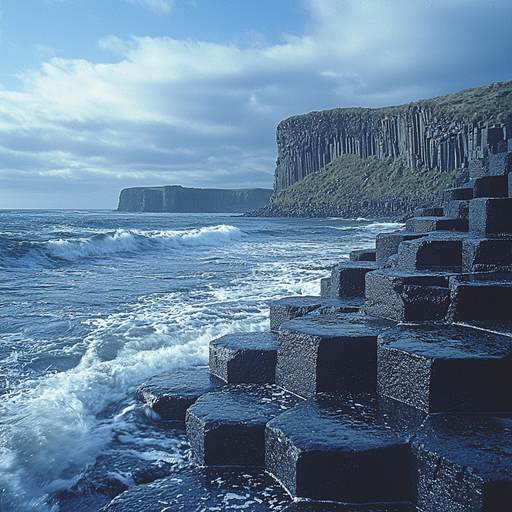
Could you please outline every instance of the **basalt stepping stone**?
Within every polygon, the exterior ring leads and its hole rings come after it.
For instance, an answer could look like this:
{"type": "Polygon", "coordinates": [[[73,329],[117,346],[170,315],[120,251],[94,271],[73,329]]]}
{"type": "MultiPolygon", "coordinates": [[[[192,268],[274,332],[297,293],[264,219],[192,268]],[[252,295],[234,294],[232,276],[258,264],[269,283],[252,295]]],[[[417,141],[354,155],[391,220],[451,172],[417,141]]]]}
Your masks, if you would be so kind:
{"type": "Polygon", "coordinates": [[[298,403],[301,399],[273,385],[230,385],[218,391],[205,394],[201,397],[187,410],[186,427],[188,439],[197,460],[201,465],[212,466],[264,466],[264,430],[267,422],[298,403]]]}
{"type": "Polygon", "coordinates": [[[217,388],[221,385],[217,379],[210,374],[207,366],[193,368],[186,370],[179,370],[154,376],[140,386],[136,392],[136,397],[147,405],[165,421],[183,423],[185,419],[186,410],[202,395],[217,388]]]}
{"type": "Polygon", "coordinates": [[[377,365],[377,392],[382,395],[405,403],[429,413],[450,412],[483,412],[512,411],[512,340],[508,337],[489,333],[461,326],[438,325],[440,326],[398,326],[378,336],[377,365]]]}
{"type": "Polygon", "coordinates": [[[468,220],[466,219],[441,217],[414,217],[406,221],[406,231],[417,233],[422,233],[436,231],[468,231],[468,220]]]}
{"type": "Polygon", "coordinates": [[[462,270],[465,272],[500,272],[512,270],[512,237],[499,237],[497,238],[470,238],[463,240],[462,247],[462,270]]]}
{"type": "Polygon", "coordinates": [[[398,436],[388,427],[379,421],[378,414],[370,399],[361,396],[352,400],[318,395],[273,419],[266,426],[266,470],[272,475],[295,497],[360,504],[364,503],[407,502],[410,496],[410,447],[404,438],[398,436]]]}
{"type": "Polygon", "coordinates": [[[385,329],[390,328],[394,323],[357,314],[345,314],[341,315],[310,315],[292,320],[282,325],[279,332],[278,341],[276,373],[276,384],[291,392],[303,397],[309,397],[318,392],[374,392],[376,383],[376,345],[377,335],[385,329]]]}
{"type": "Polygon", "coordinates": [[[470,201],[469,214],[469,231],[477,234],[483,236],[491,234],[508,234],[512,233],[512,198],[477,198],[470,201]]]}
{"type": "Polygon", "coordinates": [[[512,510],[512,417],[508,415],[434,415],[429,418],[418,432],[412,443],[413,465],[417,496],[415,501],[420,510],[451,512],[470,511],[497,512],[512,510]]]}
{"type": "Polygon", "coordinates": [[[256,512],[280,511],[290,502],[290,498],[279,484],[261,470],[245,468],[241,471],[225,468],[190,468],[146,485],[137,485],[119,495],[108,505],[103,508],[101,512],[179,512],[234,511],[246,510],[256,512]]]}
{"type": "Polygon", "coordinates": [[[336,265],[331,272],[331,278],[330,291],[332,297],[363,297],[365,290],[365,275],[369,272],[376,270],[384,266],[383,262],[360,261],[356,262],[349,262],[336,265]]]}
{"type": "Polygon", "coordinates": [[[295,318],[303,316],[315,310],[328,314],[341,313],[355,313],[360,311],[364,306],[364,300],[359,297],[335,298],[327,298],[316,296],[294,296],[283,298],[270,304],[270,332],[277,332],[282,323],[286,322],[295,318]]]}
{"type": "Polygon", "coordinates": [[[455,188],[445,189],[442,193],[443,199],[443,203],[455,200],[469,200],[473,198],[473,188],[460,188],[455,188]]]}
{"type": "Polygon", "coordinates": [[[446,316],[450,300],[449,278],[453,273],[442,271],[435,272],[424,270],[384,269],[368,273],[366,277],[366,312],[371,315],[394,320],[409,322],[442,320],[446,316]]]}
{"type": "Polygon", "coordinates": [[[354,505],[356,504],[348,505],[334,502],[318,501],[296,501],[284,509],[283,512],[417,512],[417,508],[410,504],[396,504],[354,505]]]}
{"type": "Polygon", "coordinates": [[[359,261],[376,261],[376,249],[362,249],[360,250],[354,250],[349,253],[349,257],[350,261],[354,262],[359,261]]]}
{"type": "Polygon", "coordinates": [[[462,265],[462,239],[439,239],[428,237],[409,241],[405,241],[400,244],[398,252],[398,266],[405,268],[426,269],[430,268],[449,269],[456,269],[460,270],[462,265]]]}
{"type": "Polygon", "coordinates": [[[277,334],[266,332],[249,332],[226,335],[211,341],[209,345],[209,371],[227,383],[274,383],[277,348],[277,334]]]}
{"type": "Polygon", "coordinates": [[[462,200],[460,201],[451,201],[444,205],[445,216],[449,218],[465,219],[469,219],[469,206],[470,200],[462,200]]]}
{"type": "Polygon", "coordinates": [[[508,197],[508,175],[497,175],[495,176],[486,176],[475,179],[473,185],[473,198],[488,197],[508,197]]]}
{"type": "Polygon", "coordinates": [[[398,253],[398,249],[401,242],[409,240],[413,240],[427,236],[427,233],[408,233],[401,231],[396,231],[398,232],[384,233],[377,234],[376,241],[376,261],[387,261],[392,256],[398,253]]]}
{"type": "Polygon", "coordinates": [[[459,322],[470,321],[483,321],[506,322],[512,321],[512,273],[484,273],[480,274],[469,274],[458,276],[453,276],[450,280],[450,306],[446,317],[451,321],[459,322]]]}

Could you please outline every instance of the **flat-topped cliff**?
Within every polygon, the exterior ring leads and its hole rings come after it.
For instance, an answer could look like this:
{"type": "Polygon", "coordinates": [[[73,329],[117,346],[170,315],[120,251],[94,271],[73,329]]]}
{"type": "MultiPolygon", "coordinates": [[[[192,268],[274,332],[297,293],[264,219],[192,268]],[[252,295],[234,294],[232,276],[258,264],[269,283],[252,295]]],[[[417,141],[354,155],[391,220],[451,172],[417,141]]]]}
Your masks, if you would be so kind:
{"type": "Polygon", "coordinates": [[[120,194],[117,211],[136,212],[150,212],[189,213],[242,213],[262,207],[268,203],[273,191],[269,189],[256,188],[252,189],[214,189],[188,188],[177,185],[172,186],[150,187],[137,187],[123,189],[120,194]]]}

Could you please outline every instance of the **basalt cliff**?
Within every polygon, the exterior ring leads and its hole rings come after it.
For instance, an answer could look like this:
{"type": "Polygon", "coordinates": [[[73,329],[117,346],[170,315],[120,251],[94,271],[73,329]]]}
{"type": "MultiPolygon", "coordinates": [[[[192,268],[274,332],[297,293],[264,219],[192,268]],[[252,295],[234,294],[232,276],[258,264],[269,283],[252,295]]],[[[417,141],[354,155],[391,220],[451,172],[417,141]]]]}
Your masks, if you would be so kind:
{"type": "Polygon", "coordinates": [[[150,187],[137,187],[123,189],[120,194],[117,211],[134,212],[151,212],[190,213],[242,213],[259,208],[268,203],[273,190],[256,188],[252,189],[214,189],[188,188],[177,185],[172,186],[150,187]]]}
{"type": "MultiPolygon", "coordinates": [[[[270,205],[257,213],[261,215],[321,216],[339,213],[359,215],[369,214],[404,213],[433,200],[439,191],[454,184],[456,179],[474,160],[485,161],[489,156],[506,150],[506,141],[512,137],[512,80],[404,105],[377,109],[347,108],[315,112],[286,119],[278,125],[276,134],[278,154],[275,173],[274,194],[270,205]]],[[[465,173],[459,180],[465,181],[465,173]]]]}

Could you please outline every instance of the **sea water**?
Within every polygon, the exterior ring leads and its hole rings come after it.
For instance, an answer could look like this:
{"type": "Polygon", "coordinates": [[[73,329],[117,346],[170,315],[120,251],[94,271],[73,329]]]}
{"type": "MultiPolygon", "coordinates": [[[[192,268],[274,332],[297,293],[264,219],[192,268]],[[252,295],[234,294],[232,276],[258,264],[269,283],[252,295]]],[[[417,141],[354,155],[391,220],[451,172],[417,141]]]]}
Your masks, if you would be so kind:
{"type": "Polygon", "coordinates": [[[164,429],[145,406],[135,401],[135,389],[151,376],[178,369],[184,370],[208,363],[208,344],[211,339],[231,333],[269,330],[269,302],[289,295],[319,295],[321,278],[328,276],[333,265],[347,259],[350,251],[373,246],[376,233],[396,229],[399,225],[363,219],[282,219],[248,218],[215,214],[133,214],[108,211],[5,211],[0,211],[0,511],[51,511],[78,510],[97,510],[110,495],[139,482],[141,467],[182,468],[194,463],[183,432],[164,429]],[[73,503],[77,491],[81,499],[73,503]]]}

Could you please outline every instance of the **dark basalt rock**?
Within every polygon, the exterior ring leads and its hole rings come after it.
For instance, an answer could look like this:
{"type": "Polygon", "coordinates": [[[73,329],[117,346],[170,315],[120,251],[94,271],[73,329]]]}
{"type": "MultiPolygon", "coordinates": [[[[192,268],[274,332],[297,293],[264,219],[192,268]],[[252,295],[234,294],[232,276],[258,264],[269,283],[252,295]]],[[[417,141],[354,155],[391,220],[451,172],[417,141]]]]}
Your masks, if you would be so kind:
{"type": "Polygon", "coordinates": [[[385,266],[382,262],[360,261],[356,262],[348,262],[337,265],[332,269],[331,276],[330,292],[332,297],[363,297],[365,290],[365,277],[366,273],[376,270],[385,266]]]}
{"type": "Polygon", "coordinates": [[[512,273],[484,273],[480,274],[468,274],[460,276],[453,276],[450,280],[451,295],[450,300],[450,306],[446,316],[449,321],[484,321],[507,322],[512,321],[512,273]]]}
{"type": "Polygon", "coordinates": [[[269,422],[266,429],[266,470],[282,483],[292,496],[349,503],[404,502],[410,499],[410,448],[406,441],[380,422],[375,407],[368,398],[360,397],[351,400],[318,395],[269,422]]]}
{"type": "Polygon", "coordinates": [[[462,241],[462,245],[463,249],[462,254],[462,270],[465,272],[500,272],[512,270],[512,237],[501,237],[499,238],[470,238],[462,241]]]}
{"type": "Polygon", "coordinates": [[[473,185],[473,198],[490,197],[508,197],[508,176],[504,175],[498,176],[487,176],[475,179],[473,185]]]}
{"type": "Polygon", "coordinates": [[[198,367],[184,371],[176,371],[154,376],[140,386],[136,392],[136,397],[147,405],[165,421],[183,423],[185,419],[186,411],[200,396],[218,387],[222,384],[210,374],[208,367],[198,367]]]}
{"type": "Polygon", "coordinates": [[[349,257],[350,261],[354,262],[359,261],[376,261],[376,249],[363,249],[361,250],[357,250],[349,252],[349,257]]]}
{"type": "Polygon", "coordinates": [[[189,442],[199,463],[208,466],[264,466],[265,454],[264,432],[266,423],[273,418],[298,403],[299,398],[272,385],[234,385],[215,392],[207,393],[197,400],[187,411],[186,426],[189,442]]]}
{"type": "Polygon", "coordinates": [[[428,208],[421,208],[414,211],[414,217],[436,217],[443,216],[444,214],[444,209],[441,207],[430,207],[428,208]]]}
{"type": "Polygon", "coordinates": [[[512,199],[506,198],[478,198],[470,201],[469,216],[469,231],[484,236],[491,234],[508,234],[512,233],[512,199]]]}
{"type": "Polygon", "coordinates": [[[360,311],[364,305],[364,301],[357,297],[339,298],[326,298],[318,296],[295,296],[281,299],[270,304],[270,328],[271,332],[278,332],[279,328],[283,323],[296,318],[301,317],[316,310],[320,313],[328,314],[343,313],[355,313],[360,311]]]}
{"type": "Polygon", "coordinates": [[[303,397],[308,397],[319,392],[374,392],[376,383],[376,345],[377,335],[385,329],[390,328],[394,323],[355,314],[308,316],[293,320],[282,325],[279,333],[278,342],[276,374],[276,383],[285,389],[303,397]]]}
{"type": "Polygon", "coordinates": [[[398,249],[401,242],[404,241],[417,239],[421,237],[427,236],[427,233],[417,233],[395,232],[390,233],[381,233],[376,236],[376,261],[387,261],[388,258],[398,253],[398,249]]]}
{"type": "Polygon", "coordinates": [[[228,383],[274,383],[277,348],[277,335],[269,332],[249,332],[227,335],[210,341],[209,349],[209,365],[211,373],[228,383]]]}
{"type": "Polygon", "coordinates": [[[448,412],[479,412],[508,411],[512,410],[512,397],[509,392],[512,387],[512,342],[510,338],[459,326],[398,326],[378,336],[377,393],[398,400],[429,413],[448,412]]]}
{"type": "Polygon", "coordinates": [[[444,205],[445,214],[448,218],[461,219],[469,219],[469,202],[471,202],[467,200],[461,201],[451,201],[444,205]]]}
{"type": "Polygon", "coordinates": [[[171,476],[153,483],[133,487],[116,498],[107,506],[103,508],[101,512],[157,512],[170,511],[194,512],[240,510],[249,510],[253,512],[282,511],[290,502],[290,498],[278,484],[261,470],[247,469],[240,471],[224,468],[196,468],[185,471],[177,472],[171,476]]]}
{"type": "Polygon", "coordinates": [[[473,198],[473,188],[451,188],[449,189],[445,189],[442,194],[443,196],[443,203],[447,203],[451,201],[458,200],[469,200],[473,198]]]}
{"type": "MultiPolygon", "coordinates": [[[[512,153],[508,152],[502,152],[498,153],[489,155],[488,160],[489,175],[493,176],[508,175],[512,170],[512,153]]],[[[509,141],[510,144],[510,138],[509,141]]]]}
{"type": "Polygon", "coordinates": [[[350,505],[332,502],[306,501],[299,501],[291,504],[282,511],[285,512],[417,512],[416,507],[408,504],[392,504],[358,505],[354,504],[350,505]]]}
{"type": "Polygon", "coordinates": [[[413,459],[413,469],[417,494],[415,501],[419,509],[448,512],[472,511],[495,512],[512,510],[512,417],[508,415],[497,416],[485,415],[436,415],[430,417],[419,431],[412,445],[413,459]]]}
{"type": "Polygon", "coordinates": [[[406,221],[406,231],[417,233],[422,233],[436,231],[468,231],[468,220],[459,218],[433,217],[414,217],[406,221]]]}
{"type": "Polygon", "coordinates": [[[437,268],[460,269],[462,264],[462,239],[448,239],[438,240],[428,237],[415,240],[402,242],[399,247],[398,256],[398,266],[405,268],[425,269],[430,268],[437,268]]]}
{"type": "Polygon", "coordinates": [[[408,322],[441,320],[445,318],[450,301],[449,278],[452,274],[445,272],[415,271],[409,271],[397,269],[384,269],[368,273],[366,277],[366,310],[368,314],[379,317],[408,322]]]}

